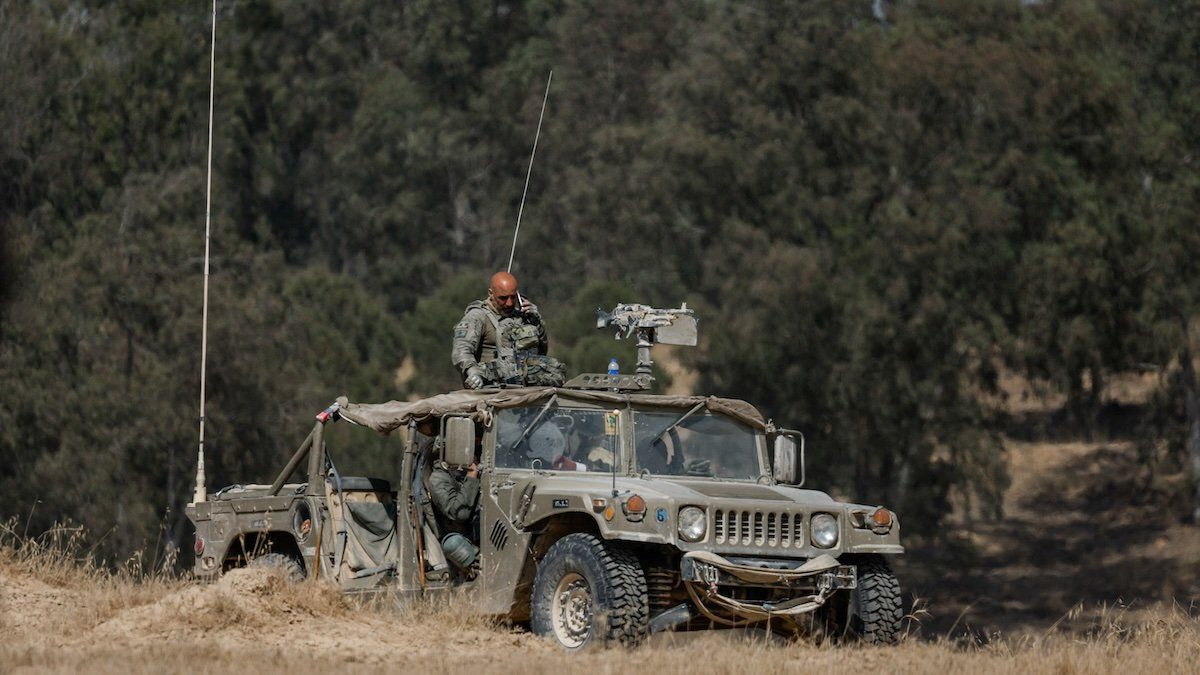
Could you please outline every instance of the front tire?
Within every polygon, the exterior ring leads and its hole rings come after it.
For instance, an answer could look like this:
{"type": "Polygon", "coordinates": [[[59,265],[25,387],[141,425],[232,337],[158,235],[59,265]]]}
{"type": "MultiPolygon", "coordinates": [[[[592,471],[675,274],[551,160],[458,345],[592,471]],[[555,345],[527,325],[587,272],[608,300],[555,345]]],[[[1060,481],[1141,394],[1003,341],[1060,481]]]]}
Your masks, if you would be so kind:
{"type": "Polygon", "coordinates": [[[863,557],[858,564],[858,582],[851,599],[850,627],[853,634],[868,644],[883,645],[895,645],[900,639],[903,614],[900,586],[897,578],[884,558],[877,555],[863,557]]]}
{"type": "Polygon", "coordinates": [[[609,544],[590,534],[578,533],[564,536],[550,548],[538,567],[531,598],[533,633],[550,637],[567,650],[574,651],[598,644],[621,644],[632,646],[643,641],[648,633],[648,599],[645,575],[636,557],[628,551],[609,544]]]}

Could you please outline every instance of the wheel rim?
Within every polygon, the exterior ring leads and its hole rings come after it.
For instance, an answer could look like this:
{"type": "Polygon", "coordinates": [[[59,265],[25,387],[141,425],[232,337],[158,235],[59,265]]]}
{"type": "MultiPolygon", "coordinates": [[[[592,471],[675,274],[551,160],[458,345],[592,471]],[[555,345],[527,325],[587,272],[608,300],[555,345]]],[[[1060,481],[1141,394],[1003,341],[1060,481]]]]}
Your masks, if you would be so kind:
{"type": "Polygon", "coordinates": [[[577,648],[586,642],[590,634],[593,615],[593,605],[591,592],[586,579],[576,572],[569,572],[561,578],[554,592],[551,611],[554,631],[557,639],[568,648],[577,648]]]}

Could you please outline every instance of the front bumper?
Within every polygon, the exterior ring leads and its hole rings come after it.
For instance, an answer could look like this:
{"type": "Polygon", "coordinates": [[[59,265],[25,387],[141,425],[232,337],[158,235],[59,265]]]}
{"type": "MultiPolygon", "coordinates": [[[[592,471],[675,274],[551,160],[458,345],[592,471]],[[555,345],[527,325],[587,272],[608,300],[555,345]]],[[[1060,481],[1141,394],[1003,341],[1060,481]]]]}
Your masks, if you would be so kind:
{"type": "Polygon", "coordinates": [[[744,558],[730,559],[708,551],[694,551],[685,554],[681,561],[681,578],[696,608],[710,619],[726,625],[741,625],[780,616],[791,617],[813,611],[824,605],[835,591],[856,588],[856,566],[842,565],[830,555],[823,554],[808,561],[796,561],[744,558]]]}

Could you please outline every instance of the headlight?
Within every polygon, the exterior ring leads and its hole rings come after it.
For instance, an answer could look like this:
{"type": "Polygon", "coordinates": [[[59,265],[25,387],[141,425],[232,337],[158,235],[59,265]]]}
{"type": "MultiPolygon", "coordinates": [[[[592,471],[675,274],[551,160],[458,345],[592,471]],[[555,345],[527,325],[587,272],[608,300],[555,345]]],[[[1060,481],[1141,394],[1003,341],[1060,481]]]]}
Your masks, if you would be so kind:
{"type": "Polygon", "coordinates": [[[830,548],[836,545],[838,540],[838,525],[837,520],[834,516],[827,514],[818,514],[813,516],[811,523],[811,535],[814,545],[821,548],[830,548]]]}
{"type": "Polygon", "coordinates": [[[704,538],[707,530],[706,515],[702,509],[694,506],[687,506],[679,511],[678,522],[678,532],[682,539],[691,542],[699,541],[704,538]]]}

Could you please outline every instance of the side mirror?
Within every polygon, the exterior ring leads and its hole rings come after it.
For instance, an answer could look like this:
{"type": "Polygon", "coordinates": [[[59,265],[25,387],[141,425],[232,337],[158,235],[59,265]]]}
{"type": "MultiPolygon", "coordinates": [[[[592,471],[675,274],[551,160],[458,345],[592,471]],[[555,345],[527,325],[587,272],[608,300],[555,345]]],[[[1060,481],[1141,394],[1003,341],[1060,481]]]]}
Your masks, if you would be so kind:
{"type": "Polygon", "coordinates": [[[780,433],[774,439],[774,455],[773,476],[778,483],[800,486],[805,482],[804,457],[804,443],[802,434],[798,451],[796,439],[790,434],[780,433]]]}
{"type": "Polygon", "coordinates": [[[449,417],[444,419],[444,461],[450,466],[468,466],[474,461],[475,441],[475,426],[473,421],[466,417],[449,417]]]}

